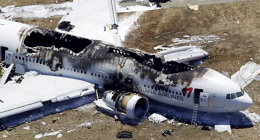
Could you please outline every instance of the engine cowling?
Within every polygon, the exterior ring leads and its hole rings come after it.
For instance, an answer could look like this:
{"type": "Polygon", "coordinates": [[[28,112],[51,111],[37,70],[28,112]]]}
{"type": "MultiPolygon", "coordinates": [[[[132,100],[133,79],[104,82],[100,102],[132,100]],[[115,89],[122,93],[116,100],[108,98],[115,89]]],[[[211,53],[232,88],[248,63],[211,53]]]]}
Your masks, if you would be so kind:
{"type": "Polygon", "coordinates": [[[127,118],[133,119],[137,120],[141,118],[148,112],[149,106],[149,100],[145,97],[143,97],[139,95],[134,93],[121,91],[113,90],[107,90],[109,91],[105,91],[103,95],[103,99],[107,106],[119,112],[121,112],[125,114],[127,118]]]}

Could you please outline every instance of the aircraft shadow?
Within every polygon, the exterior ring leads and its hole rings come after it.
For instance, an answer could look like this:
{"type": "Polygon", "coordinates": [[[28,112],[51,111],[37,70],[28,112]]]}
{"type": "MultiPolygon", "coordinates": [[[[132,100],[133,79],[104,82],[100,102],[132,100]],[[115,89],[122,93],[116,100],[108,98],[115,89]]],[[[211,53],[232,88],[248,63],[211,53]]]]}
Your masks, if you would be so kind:
{"type": "MultiPolygon", "coordinates": [[[[95,100],[95,94],[73,99],[66,101],[54,103],[50,102],[44,102],[42,108],[37,109],[0,119],[0,130],[4,130],[9,127],[13,127],[24,123],[33,121],[44,117],[45,116],[65,111],[66,110],[71,109],[91,103],[95,100]]],[[[182,108],[160,103],[155,101],[150,101],[150,106],[149,111],[144,118],[142,118],[139,120],[133,120],[125,118],[119,118],[122,124],[126,124],[135,126],[146,119],[149,115],[153,113],[157,113],[161,114],[169,119],[173,119],[181,123],[191,124],[192,116],[192,110],[182,108]]],[[[217,113],[212,113],[198,112],[197,120],[197,124],[207,126],[213,126],[217,124],[219,125],[223,124],[224,126],[226,123],[228,119],[232,128],[246,128],[254,126],[254,123],[244,114],[240,112],[228,113],[223,114],[217,113]]],[[[101,112],[113,117],[114,115],[101,112]]]]}
{"type": "MultiPolygon", "coordinates": [[[[212,113],[202,112],[198,112],[197,119],[197,124],[200,125],[208,126],[221,125],[227,125],[228,119],[230,123],[231,128],[246,128],[253,127],[254,123],[245,114],[240,112],[226,113],[212,113]]],[[[169,119],[173,119],[179,122],[190,124],[192,119],[193,110],[177,107],[164,104],[153,101],[151,101],[150,104],[150,113],[156,113],[154,112],[161,114],[165,116],[169,119]]]]}

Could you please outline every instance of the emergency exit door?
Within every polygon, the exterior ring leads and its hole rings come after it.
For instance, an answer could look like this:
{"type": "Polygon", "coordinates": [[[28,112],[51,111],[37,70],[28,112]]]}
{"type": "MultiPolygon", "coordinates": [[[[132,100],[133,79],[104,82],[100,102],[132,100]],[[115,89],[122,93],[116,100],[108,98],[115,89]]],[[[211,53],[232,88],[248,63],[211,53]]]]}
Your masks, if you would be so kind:
{"type": "Polygon", "coordinates": [[[208,104],[209,95],[210,94],[206,93],[201,92],[200,95],[200,106],[208,106],[209,102],[208,104]]]}
{"type": "Polygon", "coordinates": [[[3,46],[0,46],[0,60],[3,61],[6,59],[5,56],[5,51],[9,49],[8,48],[3,46]]]}

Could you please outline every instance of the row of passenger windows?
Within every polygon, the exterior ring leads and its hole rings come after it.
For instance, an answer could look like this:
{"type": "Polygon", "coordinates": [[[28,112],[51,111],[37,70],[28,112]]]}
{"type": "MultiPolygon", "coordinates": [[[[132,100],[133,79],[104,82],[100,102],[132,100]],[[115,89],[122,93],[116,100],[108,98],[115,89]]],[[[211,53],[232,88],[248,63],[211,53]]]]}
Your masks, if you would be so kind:
{"type": "MultiPolygon", "coordinates": [[[[35,62],[41,64],[45,65],[46,64],[45,60],[40,59],[40,60],[35,59],[37,58],[27,58],[15,56],[16,59],[22,60],[25,61],[23,60],[27,61],[35,63],[35,62]]],[[[85,71],[80,70],[71,68],[67,68],[63,67],[64,68],[60,68],[62,69],[70,71],[79,72],[77,73],[87,74],[87,72],[85,71]]]]}
{"type": "Polygon", "coordinates": [[[20,57],[16,56],[14,57],[17,59],[25,61],[24,60],[27,62],[27,61],[35,63],[35,62],[41,64],[45,65],[46,64],[45,60],[40,59],[40,60],[35,59],[37,58],[30,58],[24,57],[18,56],[20,57]]]}
{"type": "Polygon", "coordinates": [[[107,79],[111,79],[113,77],[109,76],[105,76],[100,74],[91,73],[91,76],[95,76],[107,79]]]}
{"type": "Polygon", "coordinates": [[[244,95],[244,93],[242,92],[236,92],[238,93],[234,93],[228,94],[226,95],[226,99],[233,99],[244,95]]]}
{"type": "MultiPolygon", "coordinates": [[[[157,91],[158,90],[159,91],[163,91],[171,93],[175,94],[174,93],[174,91],[172,91],[160,86],[154,86],[144,85],[145,89],[146,87],[152,89],[153,89],[157,91]]],[[[178,94],[177,91],[176,94],[178,94]]]]}

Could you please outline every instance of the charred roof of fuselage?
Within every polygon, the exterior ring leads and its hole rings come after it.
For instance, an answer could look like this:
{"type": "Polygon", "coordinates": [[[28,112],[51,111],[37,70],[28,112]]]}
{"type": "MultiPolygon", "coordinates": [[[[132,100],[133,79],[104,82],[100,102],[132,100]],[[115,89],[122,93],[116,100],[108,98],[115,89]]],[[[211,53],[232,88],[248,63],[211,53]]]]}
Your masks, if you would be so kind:
{"type": "Polygon", "coordinates": [[[125,57],[130,57],[134,59],[141,64],[154,69],[163,73],[168,74],[172,74],[181,72],[186,71],[192,70],[194,67],[181,63],[179,63],[175,61],[169,61],[165,62],[164,57],[158,54],[152,54],[144,52],[140,50],[127,48],[123,47],[113,47],[111,46],[108,51],[110,53],[116,53],[121,55],[125,57]]]}
{"type": "Polygon", "coordinates": [[[54,47],[56,48],[65,48],[70,50],[76,53],[82,52],[86,47],[93,43],[93,41],[89,39],[76,36],[64,33],[62,33],[52,30],[36,27],[37,28],[32,28],[32,29],[28,31],[23,41],[24,45],[31,48],[39,46],[48,47],[56,46],[54,47]]]}
{"type": "Polygon", "coordinates": [[[148,67],[165,74],[172,74],[191,70],[194,67],[181,63],[180,63],[173,61],[169,61],[165,62],[164,57],[158,54],[151,54],[140,50],[122,47],[115,47],[111,44],[105,43],[107,45],[102,45],[102,43],[101,42],[68,34],[64,33],[61,33],[53,30],[45,29],[38,27],[34,28],[33,28],[27,32],[25,36],[23,41],[24,45],[28,48],[32,48],[40,46],[48,48],[50,48],[54,46],[58,49],[61,48],[65,48],[72,51],[76,54],[77,53],[84,52],[84,50],[90,46],[92,46],[96,41],[97,45],[98,45],[102,47],[107,46],[108,48],[107,47],[109,53],[115,53],[121,55],[125,57],[129,57],[135,60],[141,64],[148,67]]]}

